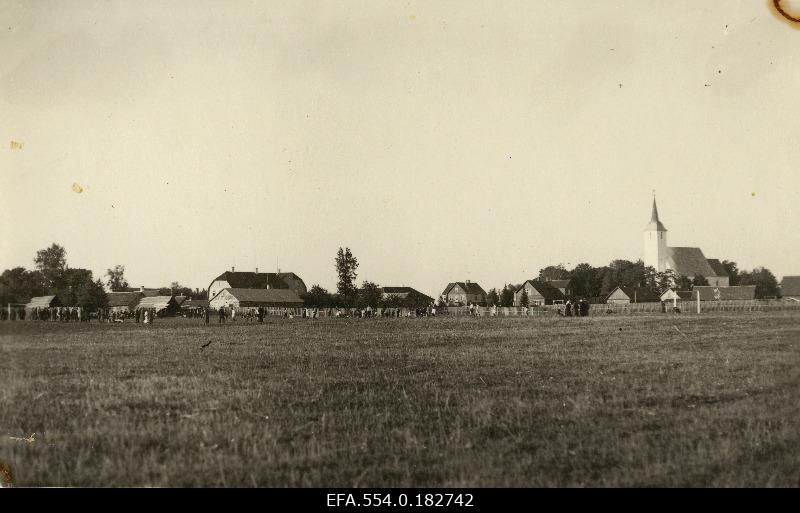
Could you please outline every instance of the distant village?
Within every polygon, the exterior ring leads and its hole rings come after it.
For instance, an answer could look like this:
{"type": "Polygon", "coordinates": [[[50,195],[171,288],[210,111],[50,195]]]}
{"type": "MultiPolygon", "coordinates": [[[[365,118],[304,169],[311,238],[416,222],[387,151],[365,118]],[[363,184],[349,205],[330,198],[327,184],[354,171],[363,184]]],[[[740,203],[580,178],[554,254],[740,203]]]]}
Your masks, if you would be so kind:
{"type": "Polygon", "coordinates": [[[504,307],[533,308],[581,302],[593,304],[623,304],[686,301],[772,300],[800,302],[800,276],[784,276],[780,284],[768,269],[758,267],[749,272],[738,269],[735,262],[706,257],[700,247],[673,247],[667,245],[667,230],[660,218],[654,197],[650,220],[644,230],[643,258],[637,261],[615,260],[603,268],[581,263],[570,271],[560,264],[543,268],[537,277],[487,291],[478,283],[469,280],[449,282],[436,299],[408,286],[380,286],[365,280],[359,288],[355,284],[357,261],[348,250],[339,249],[336,262],[340,277],[337,293],[330,293],[316,284],[308,289],[302,278],[294,272],[237,271],[233,267],[212,279],[206,289],[191,289],[174,282],[170,288],[130,287],[124,277],[124,265],[108,270],[106,282],[93,278],[90,270],[70,268],[66,265],[66,250],[56,244],[37,253],[34,271],[19,267],[5,270],[0,278],[1,319],[26,318],[33,311],[77,306],[88,312],[102,310],[118,316],[132,316],[138,310],[150,311],[159,316],[200,316],[206,311],[264,309],[274,312],[313,308],[424,309],[434,307],[504,307]]]}

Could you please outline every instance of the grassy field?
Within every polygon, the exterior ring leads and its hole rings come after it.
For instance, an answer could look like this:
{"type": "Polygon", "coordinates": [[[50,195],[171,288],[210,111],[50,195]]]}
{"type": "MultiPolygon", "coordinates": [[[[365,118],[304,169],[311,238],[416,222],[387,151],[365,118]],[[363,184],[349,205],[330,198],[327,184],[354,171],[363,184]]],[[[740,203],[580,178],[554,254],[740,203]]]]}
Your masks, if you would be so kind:
{"type": "Polygon", "coordinates": [[[663,317],[658,315],[604,318],[316,319],[271,319],[264,325],[203,325],[187,320],[160,321],[155,326],[0,322],[0,460],[11,468],[17,485],[123,486],[731,486],[800,486],[800,313],[753,313],[663,317]],[[14,440],[34,434],[34,441],[14,440]]]}

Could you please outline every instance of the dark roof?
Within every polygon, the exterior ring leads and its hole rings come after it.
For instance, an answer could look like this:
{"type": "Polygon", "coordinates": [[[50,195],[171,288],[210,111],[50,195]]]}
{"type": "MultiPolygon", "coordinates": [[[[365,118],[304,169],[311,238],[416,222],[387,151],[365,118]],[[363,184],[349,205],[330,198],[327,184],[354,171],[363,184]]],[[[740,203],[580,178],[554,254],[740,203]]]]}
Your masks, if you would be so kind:
{"type": "Polygon", "coordinates": [[[184,309],[199,308],[208,308],[208,300],[196,299],[190,299],[183,302],[180,307],[184,309]]]}
{"type": "Polygon", "coordinates": [[[729,275],[726,269],[722,263],[717,259],[706,259],[709,265],[715,273],[717,277],[728,277],[729,275]]]}
{"type": "Polygon", "coordinates": [[[139,301],[142,296],[141,292],[136,292],[111,292],[107,293],[108,302],[108,306],[111,307],[135,306],[139,301]]]}
{"type": "Polygon", "coordinates": [[[302,300],[293,290],[272,288],[271,289],[251,288],[226,288],[227,291],[242,303],[278,303],[282,304],[289,303],[303,304],[302,300]]]}
{"type": "Polygon", "coordinates": [[[560,279],[558,280],[548,280],[547,283],[548,283],[554,287],[559,289],[562,288],[567,288],[569,285],[571,280],[567,279],[560,279]]]}
{"type": "Polygon", "coordinates": [[[247,289],[267,289],[268,286],[271,289],[286,289],[290,288],[289,284],[284,280],[284,276],[294,275],[294,273],[266,273],[244,272],[237,272],[230,271],[222,273],[212,281],[218,281],[225,280],[230,286],[230,288],[247,289]]]}
{"type": "Polygon", "coordinates": [[[485,296],[486,293],[482,287],[478,284],[474,282],[453,282],[448,285],[442,295],[447,295],[454,286],[458,285],[469,294],[481,294],[485,296]]]}
{"type": "Polygon", "coordinates": [[[660,302],[660,297],[648,289],[643,287],[617,287],[606,296],[606,300],[618,289],[622,291],[630,300],[632,302],[640,303],[645,302],[660,302]]]}
{"type": "Polygon", "coordinates": [[[416,290],[410,287],[381,287],[381,292],[388,294],[401,294],[405,293],[406,294],[416,290]]]}
{"type": "Polygon", "coordinates": [[[559,289],[551,284],[553,282],[543,282],[535,279],[531,279],[514,288],[515,293],[520,291],[526,284],[530,283],[533,288],[546,300],[562,300],[566,298],[559,289]]]}
{"type": "Polygon", "coordinates": [[[800,296],[800,276],[784,276],[780,284],[782,296],[800,296]]]}
{"type": "Polygon", "coordinates": [[[178,295],[180,296],[175,296],[176,305],[177,303],[179,306],[183,304],[183,302],[187,300],[188,296],[178,295]]]}
{"type": "MultiPolygon", "coordinates": [[[[667,247],[667,258],[672,260],[672,269],[679,275],[691,278],[698,274],[706,278],[717,276],[715,272],[703,254],[700,248],[694,247],[667,247]]],[[[723,277],[728,275],[726,272],[723,277]]]]}
{"type": "Polygon", "coordinates": [[[663,224],[659,220],[658,214],[655,197],[654,196],[651,215],[651,219],[647,226],[646,225],[645,231],[667,231],[663,224]]]}
{"type": "Polygon", "coordinates": [[[701,301],[726,300],[751,300],[755,298],[756,285],[746,285],[744,286],[716,287],[714,286],[693,286],[693,297],[696,298],[697,291],[699,291],[701,301]]]}

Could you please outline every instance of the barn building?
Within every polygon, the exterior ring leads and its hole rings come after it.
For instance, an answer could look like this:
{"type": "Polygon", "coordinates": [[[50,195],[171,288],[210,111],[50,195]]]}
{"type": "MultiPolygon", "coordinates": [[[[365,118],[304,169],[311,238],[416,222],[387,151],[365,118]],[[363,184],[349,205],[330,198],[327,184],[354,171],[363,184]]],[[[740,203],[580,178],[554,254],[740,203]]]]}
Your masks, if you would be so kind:
{"type": "Polygon", "coordinates": [[[552,305],[554,301],[565,300],[565,296],[560,288],[554,286],[553,281],[568,282],[568,280],[556,280],[545,282],[537,280],[531,279],[516,287],[514,293],[514,306],[522,306],[522,302],[523,292],[527,293],[529,306],[552,305]]]}
{"type": "Polygon", "coordinates": [[[605,303],[610,304],[624,304],[637,303],[658,302],[660,301],[660,297],[645,287],[622,287],[618,286],[607,295],[605,299],[605,303]]]}
{"type": "Polygon", "coordinates": [[[285,289],[292,290],[297,296],[302,297],[308,292],[305,284],[301,278],[294,273],[290,272],[280,273],[259,273],[257,268],[255,272],[236,272],[234,267],[231,271],[225,272],[214,279],[208,287],[208,299],[213,300],[223,289],[285,289]]]}
{"type": "Polygon", "coordinates": [[[223,307],[231,308],[256,307],[283,307],[294,308],[303,306],[303,300],[292,290],[287,288],[283,289],[272,288],[268,289],[248,288],[227,288],[220,291],[208,302],[211,309],[217,310],[223,307]]]}
{"type": "Polygon", "coordinates": [[[700,301],[717,301],[740,300],[751,300],[755,299],[756,285],[745,285],[743,286],[715,287],[711,286],[694,286],[692,290],[692,298],[696,300],[699,291],[700,301]]]}
{"type": "Polygon", "coordinates": [[[659,218],[656,202],[654,197],[652,208],[651,219],[644,231],[644,266],[652,266],[656,271],[661,272],[672,270],[677,274],[691,279],[698,275],[702,276],[707,279],[710,286],[728,287],[729,283],[729,277],[720,261],[716,259],[707,259],[699,247],[671,247],[667,245],[667,230],[659,218]]]}
{"type": "Polygon", "coordinates": [[[155,296],[151,297],[142,297],[136,307],[137,310],[154,309],[159,317],[175,316],[179,309],[174,297],[175,296],[155,296]]]}
{"type": "Polygon", "coordinates": [[[547,283],[553,287],[559,290],[564,297],[572,297],[572,291],[570,285],[571,280],[567,279],[556,279],[554,280],[548,280],[547,283]]]}
{"type": "Polygon", "coordinates": [[[145,297],[141,292],[138,291],[134,292],[111,292],[107,293],[108,303],[108,307],[112,312],[123,313],[131,313],[135,311],[136,307],[139,303],[141,298],[145,297]]]}
{"type": "Polygon", "coordinates": [[[57,295],[51,295],[47,296],[34,297],[26,304],[24,306],[27,314],[32,310],[37,308],[42,309],[53,307],[62,306],[61,302],[57,295]]]}
{"type": "Polygon", "coordinates": [[[456,306],[474,304],[485,306],[487,294],[479,284],[467,280],[464,282],[457,282],[449,283],[442,293],[441,296],[442,301],[449,306],[456,306]]]}
{"type": "Polygon", "coordinates": [[[800,276],[784,276],[780,284],[781,296],[786,299],[800,300],[800,276]]]}
{"type": "Polygon", "coordinates": [[[421,308],[429,306],[434,302],[433,298],[410,287],[380,287],[381,297],[382,301],[391,301],[395,303],[399,306],[410,308],[421,308]]]}

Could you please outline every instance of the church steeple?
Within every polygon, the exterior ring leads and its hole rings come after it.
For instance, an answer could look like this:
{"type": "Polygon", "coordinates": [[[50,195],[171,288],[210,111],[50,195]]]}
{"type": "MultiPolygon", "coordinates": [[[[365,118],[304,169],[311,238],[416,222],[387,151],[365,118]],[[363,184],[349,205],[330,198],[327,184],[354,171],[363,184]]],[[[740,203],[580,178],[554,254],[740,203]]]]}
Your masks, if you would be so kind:
{"type": "Polygon", "coordinates": [[[646,227],[644,231],[653,231],[666,232],[667,230],[664,226],[659,219],[655,196],[654,193],[652,208],[651,220],[646,227]]]}

